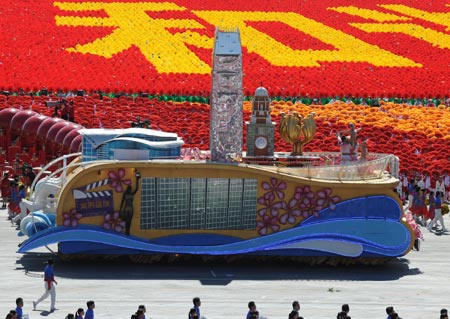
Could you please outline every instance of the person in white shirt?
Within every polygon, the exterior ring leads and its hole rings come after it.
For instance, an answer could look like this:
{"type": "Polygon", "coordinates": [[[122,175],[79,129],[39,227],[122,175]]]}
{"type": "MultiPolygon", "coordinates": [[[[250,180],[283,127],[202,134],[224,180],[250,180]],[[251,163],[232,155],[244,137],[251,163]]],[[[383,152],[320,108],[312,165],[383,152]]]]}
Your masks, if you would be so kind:
{"type": "Polygon", "coordinates": [[[444,181],[442,176],[440,176],[436,182],[435,192],[441,192],[441,194],[445,194],[445,186],[444,181]]]}

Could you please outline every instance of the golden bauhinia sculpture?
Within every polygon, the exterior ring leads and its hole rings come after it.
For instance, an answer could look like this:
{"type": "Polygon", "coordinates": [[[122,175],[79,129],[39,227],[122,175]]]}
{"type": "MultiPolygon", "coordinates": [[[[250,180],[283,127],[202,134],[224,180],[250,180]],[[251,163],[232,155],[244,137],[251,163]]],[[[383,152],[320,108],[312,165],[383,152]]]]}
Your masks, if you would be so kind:
{"type": "Polygon", "coordinates": [[[290,155],[295,156],[302,155],[303,146],[311,141],[315,135],[316,129],[315,118],[314,120],[315,113],[310,113],[304,118],[297,112],[293,112],[292,114],[286,115],[285,113],[281,113],[280,132],[281,138],[285,141],[293,144],[293,151],[290,155]]]}

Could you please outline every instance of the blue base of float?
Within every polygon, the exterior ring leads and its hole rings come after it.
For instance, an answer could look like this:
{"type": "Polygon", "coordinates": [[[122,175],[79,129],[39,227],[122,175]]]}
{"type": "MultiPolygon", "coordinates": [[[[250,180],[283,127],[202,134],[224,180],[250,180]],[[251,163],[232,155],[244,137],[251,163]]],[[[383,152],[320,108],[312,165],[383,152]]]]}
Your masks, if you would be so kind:
{"type": "Polygon", "coordinates": [[[319,216],[311,216],[296,227],[254,238],[246,239],[210,233],[181,234],[153,239],[144,239],[119,233],[90,225],[80,225],[76,228],[59,226],[40,231],[21,245],[19,252],[23,253],[45,245],[59,243],[60,252],[66,254],[124,255],[143,254],[182,254],[220,256],[229,255],[311,256],[337,256],[354,258],[359,257],[396,257],[404,255],[409,251],[412,240],[410,229],[400,222],[401,208],[394,199],[383,195],[352,199],[339,203],[333,211],[328,208],[321,211],[319,216]]]}

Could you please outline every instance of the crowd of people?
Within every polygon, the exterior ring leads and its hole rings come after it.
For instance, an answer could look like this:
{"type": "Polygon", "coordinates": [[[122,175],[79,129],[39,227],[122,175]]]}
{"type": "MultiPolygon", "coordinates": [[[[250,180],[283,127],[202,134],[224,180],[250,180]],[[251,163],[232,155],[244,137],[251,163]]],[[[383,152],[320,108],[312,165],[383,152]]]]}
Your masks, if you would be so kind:
{"type": "MultiPolygon", "coordinates": [[[[95,302],[92,299],[86,302],[86,310],[79,307],[75,313],[70,313],[65,316],[65,319],[94,319],[95,302]]],[[[29,319],[29,315],[23,313],[24,302],[23,298],[16,298],[16,308],[12,310],[6,315],[5,319],[29,319]]],[[[200,315],[200,310],[201,302],[199,297],[195,297],[193,300],[193,306],[188,313],[188,319],[206,319],[206,317],[200,315]]],[[[245,319],[267,319],[264,316],[260,315],[258,310],[254,301],[251,301],[247,304],[249,309],[246,315],[245,319]]],[[[288,315],[288,319],[304,319],[300,314],[300,305],[299,301],[293,301],[291,310],[288,315]]],[[[348,304],[343,304],[336,317],[338,319],[351,319],[350,312],[350,308],[348,304]]],[[[139,305],[137,311],[130,316],[131,319],[147,319],[146,314],[146,309],[145,305],[139,305]]],[[[387,306],[386,311],[387,319],[402,319],[395,310],[393,306],[387,306]]],[[[440,311],[440,319],[448,319],[448,313],[447,309],[443,308],[440,311]]],[[[36,305],[33,301],[33,310],[36,310],[36,305]]],[[[51,312],[52,312],[57,309],[52,309],[51,312]]]]}
{"type": "Polygon", "coordinates": [[[423,226],[427,227],[430,232],[434,230],[442,232],[448,232],[442,215],[448,214],[448,202],[450,198],[450,177],[446,174],[435,179],[431,179],[429,175],[419,176],[408,180],[404,173],[401,177],[402,188],[401,197],[406,205],[406,211],[412,213],[415,218],[416,222],[423,226]],[[439,229],[437,226],[439,222],[439,229]]]}

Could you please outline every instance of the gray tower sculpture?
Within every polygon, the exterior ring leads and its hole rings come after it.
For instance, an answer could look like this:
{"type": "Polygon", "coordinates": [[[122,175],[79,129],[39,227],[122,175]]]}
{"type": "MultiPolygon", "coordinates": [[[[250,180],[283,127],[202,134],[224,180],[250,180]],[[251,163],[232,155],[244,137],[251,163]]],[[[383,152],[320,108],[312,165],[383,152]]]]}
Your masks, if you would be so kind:
{"type": "Polygon", "coordinates": [[[228,160],[232,156],[241,156],[242,151],[243,129],[243,99],[242,82],[243,78],[242,73],[242,53],[239,30],[237,28],[233,30],[222,30],[216,27],[213,57],[212,80],[212,86],[210,102],[210,148],[212,161],[223,162],[228,160]]]}
{"type": "Polygon", "coordinates": [[[265,156],[272,157],[274,154],[274,133],[275,123],[271,121],[270,106],[271,101],[269,97],[268,92],[263,86],[256,89],[252,103],[252,114],[250,122],[246,122],[247,128],[247,148],[246,155],[247,157],[260,156],[265,156]]]}

